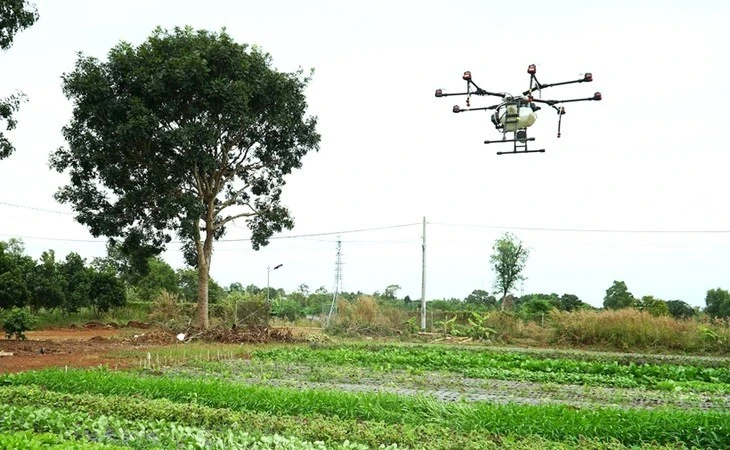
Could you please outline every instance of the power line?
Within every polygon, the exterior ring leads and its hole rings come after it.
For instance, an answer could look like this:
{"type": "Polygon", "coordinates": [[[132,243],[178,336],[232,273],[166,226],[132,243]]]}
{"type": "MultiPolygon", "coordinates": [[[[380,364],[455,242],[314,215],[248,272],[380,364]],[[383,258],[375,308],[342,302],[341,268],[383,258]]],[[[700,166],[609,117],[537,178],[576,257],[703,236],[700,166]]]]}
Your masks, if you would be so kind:
{"type": "MultiPolygon", "coordinates": [[[[409,224],[405,224],[359,229],[340,231],[326,232],[295,235],[273,236],[269,239],[287,239],[302,238],[323,236],[344,234],[362,232],[390,229],[408,227],[418,225],[420,223],[411,223],[409,224]]],[[[242,238],[238,239],[222,239],[216,242],[231,242],[250,241],[252,238],[242,238]]]]}
{"type": "Polygon", "coordinates": [[[2,201],[0,201],[0,205],[12,207],[25,209],[51,213],[67,215],[73,215],[73,213],[65,211],[55,210],[46,209],[24,205],[15,204],[2,201]]]}
{"type": "Polygon", "coordinates": [[[465,227],[514,230],[535,231],[564,232],[589,233],[645,233],[686,234],[690,233],[695,234],[713,234],[730,233],[730,230],[647,230],[625,229],[593,229],[561,228],[531,227],[509,226],[497,226],[477,224],[461,224],[434,222],[429,222],[429,224],[436,225],[456,227],[465,227]]]}
{"type": "MultiPolygon", "coordinates": [[[[359,229],[340,231],[315,233],[296,235],[273,236],[268,240],[291,239],[302,238],[353,233],[391,229],[400,228],[418,225],[418,223],[404,224],[359,229]]],[[[0,234],[0,236],[13,237],[24,239],[49,240],[54,241],[81,242],[106,243],[105,241],[101,240],[44,237],[28,236],[4,234],[0,234]]],[[[247,242],[253,240],[250,238],[241,238],[237,239],[220,239],[215,242],[247,242]]],[[[182,241],[170,241],[169,244],[180,244],[185,243],[182,241]]]]}
{"type": "Polygon", "coordinates": [[[27,236],[7,234],[0,234],[0,236],[6,237],[23,239],[40,240],[60,241],[67,242],[78,242],[97,243],[101,243],[105,244],[107,242],[99,240],[83,239],[63,238],[43,237],[27,236]]]}
{"type": "MultiPolygon", "coordinates": [[[[728,234],[730,230],[665,230],[609,229],[554,228],[546,227],[503,226],[480,224],[466,224],[439,222],[429,222],[427,224],[454,227],[479,228],[530,231],[564,232],[585,233],[624,233],[691,234],[728,234]]],[[[334,235],[381,230],[421,225],[420,223],[404,224],[351,230],[284,236],[274,236],[269,239],[287,239],[313,237],[334,235]]],[[[72,212],[48,209],[0,201],[0,205],[37,211],[42,212],[66,215],[73,215],[72,212]]],[[[235,242],[250,241],[252,238],[242,238],[238,239],[222,239],[217,242],[235,242]]],[[[43,239],[54,240],[83,241],[77,239],[47,238],[36,238],[28,237],[28,239],[43,239]]],[[[177,240],[170,243],[182,243],[177,240]]],[[[337,242],[335,239],[327,242],[337,242]]],[[[234,227],[244,229],[233,224],[234,227]]]]}

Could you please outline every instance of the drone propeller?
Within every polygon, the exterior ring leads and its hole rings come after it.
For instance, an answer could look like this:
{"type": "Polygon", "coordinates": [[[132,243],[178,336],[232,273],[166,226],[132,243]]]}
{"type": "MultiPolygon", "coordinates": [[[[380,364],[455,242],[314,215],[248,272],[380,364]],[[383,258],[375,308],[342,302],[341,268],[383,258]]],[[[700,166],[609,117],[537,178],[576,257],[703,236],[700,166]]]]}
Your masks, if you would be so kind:
{"type": "Polygon", "coordinates": [[[467,95],[466,106],[470,107],[470,99],[471,95],[488,96],[496,96],[504,99],[508,94],[491,92],[481,88],[473,81],[471,71],[465,71],[462,76],[462,79],[467,82],[467,87],[466,92],[447,93],[440,89],[435,90],[435,97],[442,97],[463,95],[467,95]]]}

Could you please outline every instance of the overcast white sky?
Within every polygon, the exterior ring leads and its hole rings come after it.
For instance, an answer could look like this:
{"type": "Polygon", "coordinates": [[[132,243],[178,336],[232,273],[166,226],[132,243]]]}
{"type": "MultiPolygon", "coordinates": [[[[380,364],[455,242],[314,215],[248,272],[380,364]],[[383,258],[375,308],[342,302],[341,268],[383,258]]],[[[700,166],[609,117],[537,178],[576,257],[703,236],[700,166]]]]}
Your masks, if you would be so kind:
{"type": "MultiPolygon", "coordinates": [[[[158,24],[166,28],[188,25],[215,30],[225,27],[236,40],[264,47],[280,70],[315,67],[316,73],[307,95],[312,112],[320,119],[321,152],[307,156],[302,169],[290,177],[284,197],[296,220],[294,235],[408,224],[413,226],[343,235],[344,290],[372,292],[397,283],[414,299],[421,297],[421,217],[427,216],[427,298],[464,297],[476,287],[493,291],[489,259],[493,241],[508,228],[532,248],[523,292],[572,293],[598,307],[613,280],[624,280],[635,295],[653,295],[704,306],[705,291],[717,287],[730,288],[730,233],[620,233],[515,229],[520,228],[599,230],[730,230],[726,108],[730,103],[725,76],[730,70],[725,29],[730,8],[722,1],[494,1],[291,1],[35,0],[41,17],[35,26],[18,35],[15,46],[0,55],[0,97],[22,89],[29,97],[12,137],[18,151],[0,164],[0,237],[23,236],[27,252],[36,257],[50,247],[63,257],[72,250],[89,259],[104,254],[104,239],[93,243],[90,234],[69,215],[12,207],[6,204],[69,212],[71,208],[56,203],[52,195],[68,178],[48,169],[48,154],[64,143],[60,129],[70,120],[70,105],[61,92],[61,73],[72,70],[78,51],[103,58],[119,40],[140,44],[158,24]],[[542,98],[587,97],[600,90],[605,100],[566,105],[561,139],[556,139],[557,116],[545,107],[530,132],[545,154],[496,156],[501,147],[483,145],[483,140],[500,138],[484,113],[451,114],[453,104],[464,106],[464,98],[434,98],[434,89],[463,90],[462,72],[469,69],[482,89],[517,93],[527,88],[527,65],[537,63],[540,82],[570,80],[592,71],[595,82],[545,90],[542,98]]],[[[246,241],[217,244],[211,274],[223,286],[235,281],[266,285],[267,265],[285,264],[271,275],[272,285],[290,290],[305,282],[312,288],[333,286],[336,235],[281,240],[256,253],[246,241]]],[[[163,256],[176,268],[184,263],[175,245],[163,256]]],[[[248,237],[243,222],[226,239],[248,237]]],[[[472,106],[487,106],[487,100],[476,98],[472,106]]]]}

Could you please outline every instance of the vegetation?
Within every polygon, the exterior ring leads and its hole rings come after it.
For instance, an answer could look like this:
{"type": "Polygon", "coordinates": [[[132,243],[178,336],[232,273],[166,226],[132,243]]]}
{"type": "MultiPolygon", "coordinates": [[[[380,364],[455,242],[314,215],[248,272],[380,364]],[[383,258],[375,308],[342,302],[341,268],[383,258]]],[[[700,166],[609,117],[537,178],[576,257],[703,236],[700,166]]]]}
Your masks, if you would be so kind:
{"type": "Polygon", "coordinates": [[[0,241],[0,309],[7,309],[29,307],[35,312],[42,308],[47,310],[60,309],[68,313],[77,312],[83,308],[92,309],[97,315],[122,306],[126,303],[126,295],[124,286],[120,279],[112,272],[97,269],[89,265],[76,253],[70,252],[63,261],[56,260],[53,250],[45,251],[38,262],[24,254],[23,242],[13,239],[7,242],[0,241]]]}
{"type": "Polygon", "coordinates": [[[89,227],[91,234],[121,241],[121,249],[143,273],[148,258],[162,252],[174,232],[183,242],[186,262],[198,270],[198,322],[203,329],[209,326],[208,284],[214,241],[221,238],[232,221],[244,218],[251,231],[253,249],[266,245],[272,234],[293,227],[293,219],[280,200],[285,176],[301,166],[301,160],[309,151],[318,149],[319,138],[314,117],[306,117],[305,89],[309,81],[301,72],[285,73],[272,69],[271,56],[254,47],[235,43],[228,34],[176,28],[172,31],[157,30],[139,47],[123,42],[111,49],[107,62],[81,55],[73,72],[63,75],[64,93],[74,103],[73,120],[63,129],[68,146],[52,154],[51,165],[59,172],[69,171],[70,182],[55,195],[60,202],[73,204],[79,222],[89,227]]]}
{"type": "Polygon", "coordinates": [[[730,383],[730,368],[720,367],[707,367],[669,363],[651,364],[641,364],[631,363],[620,365],[613,361],[589,360],[578,361],[569,357],[541,357],[519,352],[495,352],[482,349],[469,350],[444,347],[406,347],[387,345],[361,346],[352,346],[329,348],[325,346],[315,350],[302,348],[262,350],[252,352],[253,357],[267,360],[332,364],[332,365],[355,364],[374,370],[387,371],[399,369],[410,371],[446,371],[460,374],[470,378],[550,382],[566,384],[597,385],[613,387],[641,387],[655,389],[664,389],[669,386],[706,392],[730,393],[725,383],[730,383]]]}
{"type": "Polygon", "coordinates": [[[8,339],[15,337],[17,339],[25,340],[27,338],[25,332],[30,330],[34,327],[37,320],[28,311],[16,307],[11,310],[9,314],[7,314],[3,322],[3,328],[8,339]]]}
{"type": "MultiPolygon", "coordinates": [[[[633,446],[723,448],[730,444],[727,433],[720,432],[727,422],[727,413],[722,408],[707,410],[694,407],[645,408],[638,405],[577,407],[559,403],[521,404],[516,402],[470,401],[441,401],[424,393],[349,392],[323,381],[320,387],[307,386],[278,387],[264,383],[253,385],[238,379],[235,372],[225,372],[225,377],[211,377],[210,367],[197,374],[181,374],[178,366],[128,373],[105,370],[48,370],[0,376],[0,400],[13,419],[6,425],[16,431],[27,429],[22,424],[31,419],[34,429],[58,433],[65,423],[77,423],[72,429],[93,438],[102,423],[111,427],[103,443],[132,445],[153,439],[184,439],[194,434],[199,440],[197,445],[214,445],[221,437],[231,444],[272,434],[310,442],[322,441],[329,448],[339,448],[346,438],[354,448],[395,445],[399,448],[466,449],[501,448],[580,448],[621,448],[633,446]],[[139,434],[142,429],[160,431],[139,434]],[[125,429],[124,438],[115,430],[125,429]]],[[[595,375],[617,380],[633,378],[640,386],[646,376],[664,380],[691,379],[707,376],[718,380],[706,382],[707,391],[720,395],[729,369],[661,364],[646,367],[533,356],[509,351],[498,353],[452,347],[423,346],[357,346],[317,348],[280,348],[255,351],[251,362],[302,359],[313,369],[330,364],[344,370],[362,364],[369,368],[370,380],[358,380],[362,389],[369,383],[382,384],[382,375],[399,367],[426,372],[431,379],[441,369],[449,371],[453,380],[464,366],[484,370],[504,363],[525,373],[581,373],[588,376],[594,367],[595,375]]],[[[556,387],[570,384],[571,377],[555,379],[556,387]]]]}
{"type": "Polygon", "coordinates": [[[515,236],[510,233],[505,233],[501,238],[496,241],[493,247],[494,252],[490,258],[491,264],[496,276],[495,281],[495,288],[502,294],[501,299],[502,310],[504,310],[507,299],[507,294],[514,288],[516,283],[524,279],[523,272],[529,253],[529,249],[524,247],[522,243],[515,236]]]}
{"type": "MultiPolygon", "coordinates": [[[[707,290],[706,309],[693,308],[681,300],[665,301],[648,295],[635,299],[623,282],[616,282],[609,288],[608,299],[631,297],[628,307],[593,308],[572,294],[549,294],[531,293],[515,298],[510,311],[501,311],[495,296],[483,290],[474,290],[462,299],[428,301],[427,328],[433,334],[419,337],[420,304],[398,297],[399,285],[389,285],[380,293],[342,292],[337,300],[337,314],[327,330],[330,335],[361,336],[395,336],[420,339],[468,339],[491,343],[594,348],[607,350],[727,354],[730,350],[730,329],[725,304],[727,292],[720,288],[707,290]]],[[[148,257],[146,273],[137,271],[132,257],[123,253],[119,244],[108,246],[107,255],[88,262],[72,251],[61,260],[49,249],[36,261],[25,254],[22,240],[11,239],[6,242],[0,241],[0,319],[6,318],[13,308],[25,309],[37,326],[82,324],[89,320],[121,323],[144,321],[171,330],[184,331],[194,322],[199,290],[197,272],[190,268],[175,269],[159,257],[148,257]]],[[[283,324],[323,327],[333,295],[323,288],[312,290],[304,284],[292,292],[270,287],[271,304],[265,304],[266,290],[253,285],[234,283],[225,288],[209,277],[210,317],[214,325],[232,326],[234,322],[262,325],[276,321],[283,324]]]]}
{"type": "MultiPolygon", "coordinates": [[[[0,4],[0,50],[8,50],[12,45],[17,33],[32,26],[39,18],[36,8],[25,0],[3,0],[0,4]]],[[[6,130],[11,132],[17,125],[17,121],[13,118],[13,114],[18,110],[20,103],[27,98],[23,93],[17,93],[7,98],[0,98],[0,122],[4,121],[6,124],[6,130]]],[[[9,157],[14,151],[14,146],[4,134],[0,131],[0,160],[9,157]]]]}

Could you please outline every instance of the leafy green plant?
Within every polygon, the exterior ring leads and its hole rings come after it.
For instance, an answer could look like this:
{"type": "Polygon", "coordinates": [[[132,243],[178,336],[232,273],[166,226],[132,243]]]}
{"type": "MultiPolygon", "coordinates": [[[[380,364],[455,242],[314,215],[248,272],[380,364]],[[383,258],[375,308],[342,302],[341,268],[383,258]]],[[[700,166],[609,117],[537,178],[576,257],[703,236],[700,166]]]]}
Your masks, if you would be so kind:
{"type": "Polygon", "coordinates": [[[472,378],[514,380],[592,385],[631,388],[640,387],[657,388],[657,383],[666,380],[671,380],[688,389],[709,392],[730,392],[730,367],[708,367],[683,364],[651,364],[639,362],[620,364],[614,360],[577,360],[566,357],[541,358],[524,352],[493,351],[466,349],[445,346],[341,345],[309,349],[300,347],[294,348],[278,348],[253,351],[251,357],[263,360],[321,363],[340,365],[356,365],[380,370],[384,367],[389,367],[393,370],[409,370],[413,368],[456,373],[472,378]]]}
{"type": "Polygon", "coordinates": [[[443,333],[446,336],[450,334],[453,330],[454,324],[457,318],[456,314],[452,318],[443,320],[444,321],[438,321],[434,324],[442,329],[443,333]]]}
{"type": "MultiPolygon", "coordinates": [[[[46,407],[0,405],[0,412],[4,420],[0,423],[0,432],[39,431],[59,436],[64,440],[74,440],[78,446],[64,448],[94,448],[89,445],[85,446],[87,440],[103,444],[124,445],[124,447],[137,449],[158,448],[210,449],[221,450],[285,448],[295,450],[368,450],[367,446],[355,443],[345,442],[330,444],[307,442],[297,438],[278,435],[253,435],[236,427],[212,431],[204,428],[190,426],[163,419],[151,420],[143,418],[128,419],[105,415],[96,415],[86,412],[53,409],[46,407]]],[[[394,449],[398,446],[380,446],[384,449],[394,449]]]]}
{"type": "Polygon", "coordinates": [[[497,332],[493,329],[485,325],[490,317],[490,313],[480,314],[476,312],[472,312],[472,317],[467,320],[471,326],[471,327],[467,329],[467,334],[471,337],[477,339],[489,340],[497,332]]]}
{"type": "Polygon", "coordinates": [[[6,337],[10,340],[14,335],[16,339],[26,340],[25,332],[32,330],[38,321],[30,312],[25,309],[14,307],[3,321],[3,327],[6,337]]]}

